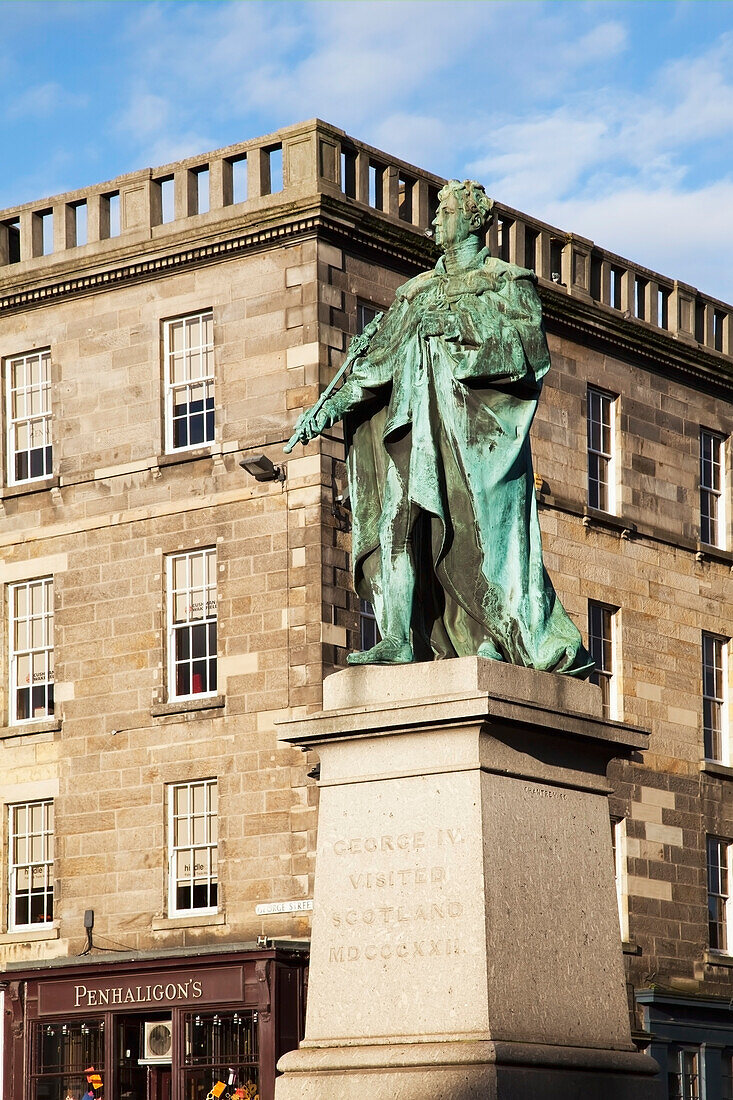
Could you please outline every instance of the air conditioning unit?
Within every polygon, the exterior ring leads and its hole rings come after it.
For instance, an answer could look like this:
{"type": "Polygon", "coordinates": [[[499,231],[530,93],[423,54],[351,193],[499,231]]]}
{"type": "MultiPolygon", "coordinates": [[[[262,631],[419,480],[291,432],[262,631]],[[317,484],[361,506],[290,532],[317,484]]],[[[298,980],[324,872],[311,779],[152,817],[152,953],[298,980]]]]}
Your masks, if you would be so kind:
{"type": "Polygon", "coordinates": [[[161,1064],[172,1063],[172,1021],[168,1020],[144,1021],[143,1057],[139,1059],[140,1064],[161,1064]]]}

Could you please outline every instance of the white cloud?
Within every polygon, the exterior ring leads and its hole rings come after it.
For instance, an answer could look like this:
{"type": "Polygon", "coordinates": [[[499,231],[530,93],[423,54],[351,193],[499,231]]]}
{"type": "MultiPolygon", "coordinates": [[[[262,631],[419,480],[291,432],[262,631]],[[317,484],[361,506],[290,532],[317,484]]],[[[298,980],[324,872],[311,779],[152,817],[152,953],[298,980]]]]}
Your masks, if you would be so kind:
{"type": "Polygon", "coordinates": [[[423,169],[439,174],[453,153],[455,140],[455,129],[442,119],[434,115],[409,114],[405,112],[393,112],[373,124],[369,142],[423,169]]]}
{"type": "Polygon", "coordinates": [[[196,155],[212,149],[216,143],[208,137],[195,130],[181,132],[172,137],[160,136],[149,146],[149,159],[151,167],[164,166],[196,155]]]}
{"type": "MultiPolygon", "coordinates": [[[[258,110],[269,110],[292,120],[317,115],[352,126],[379,121],[417,93],[429,81],[437,88],[442,73],[453,65],[459,50],[466,46],[466,4],[437,2],[426,7],[412,2],[376,4],[368,0],[347,3],[313,3],[304,9],[305,19],[301,27],[301,51],[295,59],[287,51],[266,49],[259,63],[243,74],[241,89],[245,104],[258,110]]],[[[471,5],[475,30],[486,33],[499,21],[501,5],[471,5]]]]}
{"type": "Polygon", "coordinates": [[[171,117],[171,107],[168,100],[162,96],[143,90],[136,90],[131,96],[128,102],[118,116],[117,125],[121,130],[126,131],[135,135],[144,141],[155,138],[170,125],[171,117]]]}
{"type": "Polygon", "coordinates": [[[491,152],[469,165],[472,174],[490,181],[490,189],[513,205],[563,196],[575,186],[584,173],[602,161],[608,136],[608,124],[594,112],[588,117],[575,117],[569,112],[562,109],[546,117],[519,121],[500,127],[490,135],[491,152]]]}
{"type": "Polygon", "coordinates": [[[720,258],[733,254],[733,179],[688,191],[674,188],[651,190],[629,185],[596,199],[571,199],[548,203],[534,213],[560,228],[574,231],[590,238],[606,248],[670,277],[675,277],[727,302],[733,302],[733,271],[720,258]]]}
{"type": "Polygon", "coordinates": [[[651,76],[647,87],[624,90],[601,88],[568,97],[564,105],[528,118],[524,112],[486,134],[483,153],[470,163],[471,173],[483,179],[491,193],[504,202],[558,226],[593,238],[597,243],[667,275],[679,277],[712,294],[733,300],[733,278],[722,258],[733,251],[733,166],[730,159],[730,140],[733,129],[733,35],[725,34],[702,55],[678,58],[651,76]]]}
{"type": "MultiPolygon", "coordinates": [[[[152,5],[141,7],[129,30],[130,69],[134,86],[166,100],[168,108],[159,134],[175,141],[177,129],[190,128],[192,112],[200,101],[220,120],[257,116],[275,120],[280,125],[319,115],[372,142],[407,138],[408,147],[387,149],[408,158],[436,161],[435,150],[456,153],[456,138],[473,142],[478,135],[476,121],[485,115],[495,125],[509,105],[550,89],[555,93],[588,66],[623,51],[627,31],[619,20],[604,20],[547,4],[471,3],[466,0],[400,0],[399,4],[356,0],[338,3],[316,0],[308,4],[255,3],[152,5]],[[522,41],[521,51],[511,44],[522,41]]],[[[148,125],[140,133],[142,146],[148,150],[151,134],[148,125]]]]}
{"type": "Polygon", "coordinates": [[[618,21],[607,21],[592,28],[578,39],[572,46],[573,53],[579,63],[587,66],[621,53],[626,48],[628,41],[628,33],[626,27],[618,21]]]}
{"type": "Polygon", "coordinates": [[[30,117],[42,117],[51,115],[60,110],[72,110],[87,103],[89,98],[85,95],[69,92],[56,82],[48,82],[28,87],[12,99],[7,108],[6,113],[7,118],[12,120],[30,117]]]}
{"type": "MultiPolygon", "coordinates": [[[[60,127],[59,105],[68,108],[64,121],[87,134],[95,155],[84,162],[106,177],[145,164],[158,165],[318,115],[388,152],[442,175],[477,175],[496,198],[696,285],[733,297],[722,259],[733,247],[730,223],[733,120],[733,34],[722,19],[713,33],[695,34],[700,22],[696,5],[654,5],[644,19],[635,16],[639,6],[614,2],[512,2],[335,0],[160,3],[101,6],[99,11],[115,12],[119,33],[110,46],[105,75],[92,66],[89,79],[103,81],[92,101],[105,105],[96,118],[64,87],[71,82],[50,67],[47,80],[17,94],[6,120],[35,119],[48,163],[54,148],[80,150],[65,134],[53,146],[51,128],[60,127]],[[653,27],[679,43],[678,56],[666,61],[664,35],[643,52],[653,27]],[[683,26],[703,46],[687,47],[683,26]],[[681,234],[694,215],[695,230],[681,234]]],[[[96,5],[12,5],[11,27],[28,23],[32,42],[46,12],[54,34],[62,37],[69,12],[80,27],[98,18],[96,5]]],[[[19,69],[0,72],[4,90],[21,87],[19,69]]],[[[14,66],[23,63],[22,51],[2,42],[14,66]]]]}

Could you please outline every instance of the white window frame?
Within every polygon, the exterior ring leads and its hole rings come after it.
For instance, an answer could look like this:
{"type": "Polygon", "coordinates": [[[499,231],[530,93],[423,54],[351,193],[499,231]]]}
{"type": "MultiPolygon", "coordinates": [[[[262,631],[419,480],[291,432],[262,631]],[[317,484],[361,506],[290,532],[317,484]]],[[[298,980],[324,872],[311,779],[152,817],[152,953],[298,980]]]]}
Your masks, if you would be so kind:
{"type": "Polygon", "coordinates": [[[52,717],[54,713],[53,689],[54,681],[54,610],[53,577],[44,577],[14,583],[8,586],[9,654],[9,721],[11,725],[20,725],[52,717]],[[37,683],[45,685],[46,704],[41,713],[30,713],[25,717],[19,717],[18,698],[19,691],[26,690],[18,680],[30,685],[29,710],[33,711],[33,690],[36,685],[36,677],[40,676],[39,665],[45,675],[37,683]],[[31,589],[41,589],[43,609],[40,616],[25,615],[24,619],[27,645],[18,647],[16,633],[20,630],[21,620],[18,614],[18,597],[22,589],[26,592],[26,607],[30,609],[31,589]],[[30,635],[32,622],[41,620],[42,645],[32,645],[30,635]],[[26,661],[33,670],[31,683],[31,670],[24,676],[21,666],[26,661]]]}
{"type": "Polygon", "coordinates": [[[587,431],[588,499],[589,506],[609,514],[616,514],[616,409],[617,399],[615,395],[589,385],[587,389],[587,404],[586,427],[587,431]],[[597,463],[598,477],[592,477],[592,467],[597,463]]]}
{"type": "Polygon", "coordinates": [[[703,631],[701,646],[702,668],[702,690],[703,710],[702,715],[704,759],[728,765],[730,758],[729,717],[728,694],[728,639],[710,632],[703,631]],[[708,713],[714,722],[707,721],[708,713]]]}
{"type": "Polygon", "coordinates": [[[702,543],[724,549],[726,545],[725,468],[725,437],[720,433],[700,428],[700,538],[702,543]],[[706,443],[709,448],[709,459],[705,458],[706,443]]]}
{"type": "Polygon", "coordinates": [[[24,484],[46,479],[52,475],[53,455],[47,453],[52,446],[51,377],[51,354],[49,348],[43,348],[5,359],[6,397],[7,479],[9,485],[24,484]],[[26,410],[24,416],[16,415],[16,395],[23,394],[27,404],[34,396],[39,399],[40,408],[33,412],[26,410]],[[31,454],[39,449],[42,454],[43,472],[31,476],[31,454]],[[24,453],[28,457],[28,477],[18,477],[16,471],[17,458],[24,453]],[[35,362],[40,363],[43,376],[37,384],[30,383],[30,372],[35,362]],[[18,448],[18,433],[23,427],[27,428],[29,436],[28,447],[18,448]],[[38,435],[38,446],[31,447],[32,437],[38,435]],[[19,385],[18,371],[23,373],[23,383],[19,385]]]}
{"type": "Polygon", "coordinates": [[[207,685],[210,679],[212,657],[214,664],[214,672],[218,674],[218,648],[217,641],[218,609],[216,583],[216,552],[214,548],[197,548],[193,550],[169,555],[167,559],[168,676],[168,700],[200,699],[217,695],[217,685],[207,690],[178,692],[178,665],[189,665],[189,686],[193,687],[196,674],[193,664],[204,662],[207,685]],[[206,640],[206,654],[195,660],[191,653],[194,628],[204,627],[206,640]],[[189,631],[189,658],[178,658],[178,641],[183,631],[189,631]],[[197,585],[192,580],[194,558],[203,558],[203,585],[197,585]],[[186,583],[178,589],[175,585],[176,565],[179,561],[184,563],[186,583]],[[214,629],[214,648],[212,656],[208,648],[212,625],[214,629]],[[182,604],[186,611],[187,618],[178,618],[176,608],[182,604]],[[213,585],[208,582],[209,562],[213,562],[213,585]]]}
{"type": "Polygon", "coordinates": [[[216,429],[214,349],[213,334],[213,310],[208,309],[167,320],[163,324],[164,347],[165,427],[165,443],[166,453],[179,453],[211,446],[215,441],[216,429]],[[174,414],[176,394],[188,391],[189,399],[185,402],[189,436],[192,416],[203,416],[204,440],[180,445],[175,444],[174,414]],[[190,396],[196,387],[202,387],[204,392],[203,410],[192,414],[190,396]],[[197,325],[200,333],[204,324],[209,324],[211,329],[211,340],[200,339],[195,345],[190,342],[191,330],[197,325]],[[180,354],[173,351],[172,333],[179,325],[183,331],[183,344],[180,354]],[[179,381],[174,381],[174,361],[177,354],[182,358],[184,377],[179,381]],[[207,439],[207,424],[210,413],[213,418],[213,430],[207,439]],[[199,373],[192,373],[195,355],[199,355],[199,373]],[[211,409],[207,408],[209,400],[212,404],[211,409]],[[206,357],[206,370],[203,362],[206,357]]]}
{"type": "Polygon", "coordinates": [[[218,792],[216,779],[206,779],[168,785],[168,838],[169,848],[168,871],[168,917],[196,915],[215,915],[219,910],[218,853],[218,792]],[[177,901],[178,887],[187,884],[191,890],[195,884],[204,885],[209,895],[213,887],[216,891],[217,904],[212,906],[178,906],[177,901]],[[189,852],[189,874],[187,878],[179,878],[177,871],[177,858],[179,854],[189,852]],[[194,793],[194,788],[203,788],[204,814],[194,814],[192,810],[194,793]],[[176,815],[176,797],[179,792],[187,794],[187,811],[176,815]],[[194,818],[200,818],[203,822],[203,835],[194,843],[194,818]],[[186,821],[186,843],[179,842],[177,826],[178,821],[186,821]],[[195,851],[200,853],[203,864],[197,866],[195,851]]]}
{"type": "Polygon", "coordinates": [[[617,721],[620,717],[619,669],[620,669],[618,608],[600,601],[588,600],[588,629],[589,649],[594,659],[599,655],[592,639],[598,636],[591,630],[592,618],[592,609],[596,609],[609,617],[610,636],[607,640],[605,633],[601,636],[605,647],[607,641],[609,662],[597,660],[596,667],[590,675],[590,681],[597,684],[602,688],[604,716],[617,721]]]}
{"type": "Polygon", "coordinates": [[[668,1087],[670,1077],[675,1077],[675,1094],[668,1088],[668,1096],[673,1100],[675,1096],[682,1100],[701,1100],[704,1094],[701,1089],[703,1079],[701,1065],[702,1065],[701,1050],[699,1046],[680,1046],[674,1051],[670,1060],[673,1069],[668,1070],[668,1087]],[[694,1066],[694,1073],[689,1070],[689,1060],[693,1060],[694,1066]]]}
{"type": "Polygon", "coordinates": [[[628,857],[626,823],[625,818],[611,818],[611,824],[615,882],[617,902],[621,939],[625,944],[629,939],[628,898],[628,857]]]}
{"type": "Polygon", "coordinates": [[[53,926],[54,878],[53,871],[54,849],[53,799],[43,799],[8,805],[8,931],[13,932],[53,926]],[[51,898],[51,915],[47,920],[23,922],[16,920],[16,905],[22,895],[31,896],[34,882],[40,878],[42,894],[45,900],[43,908],[45,914],[48,907],[47,897],[51,898]],[[40,831],[34,833],[30,828],[31,811],[36,807],[41,807],[42,822],[40,831]],[[41,851],[40,858],[33,858],[29,848],[33,840],[40,840],[41,851]],[[28,888],[19,892],[18,877],[24,871],[28,871],[28,888]],[[26,860],[17,860],[17,845],[26,844],[26,860]],[[23,834],[19,831],[17,822],[21,812],[25,812],[26,825],[23,834]]]}
{"type": "Polygon", "coordinates": [[[722,912],[722,919],[714,922],[722,927],[724,943],[715,945],[710,941],[710,951],[728,956],[733,949],[733,941],[731,925],[731,917],[732,913],[730,889],[732,872],[731,861],[733,853],[733,844],[727,839],[709,834],[706,839],[706,855],[708,912],[710,912],[710,898],[718,899],[722,912]],[[717,857],[714,868],[711,858],[711,847],[716,851],[717,857]]]}

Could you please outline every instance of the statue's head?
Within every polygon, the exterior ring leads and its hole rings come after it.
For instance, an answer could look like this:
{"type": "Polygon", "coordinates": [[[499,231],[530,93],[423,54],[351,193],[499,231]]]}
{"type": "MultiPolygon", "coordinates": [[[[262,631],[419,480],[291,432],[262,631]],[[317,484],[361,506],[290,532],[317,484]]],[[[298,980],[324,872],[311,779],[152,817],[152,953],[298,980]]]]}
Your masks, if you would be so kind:
{"type": "Polygon", "coordinates": [[[449,180],[439,193],[439,205],[433,224],[435,231],[435,242],[444,249],[453,247],[472,235],[481,236],[487,229],[492,219],[493,202],[486,194],[483,186],[474,180],[449,180]]]}

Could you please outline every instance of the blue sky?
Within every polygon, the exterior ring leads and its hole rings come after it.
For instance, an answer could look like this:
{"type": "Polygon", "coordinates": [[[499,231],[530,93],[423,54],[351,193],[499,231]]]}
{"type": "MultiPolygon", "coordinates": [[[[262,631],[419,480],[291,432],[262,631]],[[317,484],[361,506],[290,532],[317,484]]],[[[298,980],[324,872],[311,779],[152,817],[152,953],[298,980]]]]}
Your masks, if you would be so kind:
{"type": "Polygon", "coordinates": [[[0,0],[0,142],[5,151],[0,176],[0,209],[245,139],[317,115],[380,148],[443,175],[476,176],[495,198],[733,302],[733,4],[730,0],[392,0],[205,0],[188,3],[183,0],[0,0]]]}

